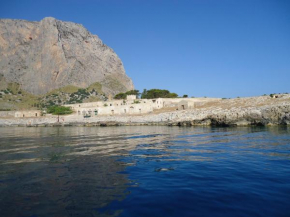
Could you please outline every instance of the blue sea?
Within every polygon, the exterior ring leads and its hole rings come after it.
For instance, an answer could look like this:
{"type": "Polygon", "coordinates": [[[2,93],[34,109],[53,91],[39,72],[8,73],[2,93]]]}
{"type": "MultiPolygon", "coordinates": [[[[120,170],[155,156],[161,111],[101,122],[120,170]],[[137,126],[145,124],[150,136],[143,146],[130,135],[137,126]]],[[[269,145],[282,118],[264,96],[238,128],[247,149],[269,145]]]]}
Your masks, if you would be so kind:
{"type": "Polygon", "coordinates": [[[149,217],[178,217],[188,216],[207,217],[250,216],[273,217],[290,217],[290,128],[284,127],[219,127],[177,127],[155,126],[124,126],[120,127],[14,127],[0,128],[0,217],[36,217],[47,216],[51,217],[80,216],[149,217]]]}

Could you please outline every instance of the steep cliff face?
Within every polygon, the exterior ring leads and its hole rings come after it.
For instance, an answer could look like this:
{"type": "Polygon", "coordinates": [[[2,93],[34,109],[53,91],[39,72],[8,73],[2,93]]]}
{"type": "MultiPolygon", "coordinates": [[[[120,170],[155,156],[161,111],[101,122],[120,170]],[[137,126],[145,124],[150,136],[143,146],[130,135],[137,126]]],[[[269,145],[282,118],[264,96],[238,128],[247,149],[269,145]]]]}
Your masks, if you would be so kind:
{"type": "Polygon", "coordinates": [[[82,25],[69,22],[65,22],[49,17],[37,22],[31,22],[23,20],[18,20],[4,19],[0,20],[0,73],[10,82],[16,82],[21,84],[22,89],[34,94],[44,94],[52,90],[66,86],[71,85],[84,88],[95,82],[102,84],[103,92],[107,94],[113,94],[133,89],[134,87],[131,79],[126,74],[122,62],[113,50],[107,46],[96,36],[87,31],[82,25]]]}

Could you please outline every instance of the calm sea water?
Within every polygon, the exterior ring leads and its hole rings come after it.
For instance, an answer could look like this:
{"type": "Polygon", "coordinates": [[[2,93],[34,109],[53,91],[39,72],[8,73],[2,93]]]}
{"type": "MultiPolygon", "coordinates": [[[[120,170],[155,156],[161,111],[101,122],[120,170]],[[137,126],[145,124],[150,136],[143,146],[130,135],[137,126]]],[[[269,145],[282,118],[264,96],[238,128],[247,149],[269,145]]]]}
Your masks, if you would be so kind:
{"type": "Polygon", "coordinates": [[[200,128],[194,127],[190,128],[142,126],[138,127],[110,127],[106,128],[96,127],[0,128],[0,217],[29,216],[127,216],[133,217],[144,216],[211,216],[261,216],[265,217],[290,216],[290,129],[286,127],[256,128],[200,128]]]}

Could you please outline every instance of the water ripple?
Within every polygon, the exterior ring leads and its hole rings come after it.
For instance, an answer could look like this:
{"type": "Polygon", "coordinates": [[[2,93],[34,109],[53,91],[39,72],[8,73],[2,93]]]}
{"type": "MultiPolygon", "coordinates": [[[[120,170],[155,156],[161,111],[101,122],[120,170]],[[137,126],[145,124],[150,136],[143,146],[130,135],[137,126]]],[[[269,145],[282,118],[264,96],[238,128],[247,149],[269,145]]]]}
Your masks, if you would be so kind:
{"type": "Polygon", "coordinates": [[[290,129],[286,127],[223,128],[197,127],[186,128],[153,126],[136,126],[132,127],[113,127],[103,128],[99,127],[39,128],[0,128],[0,216],[164,216],[290,216],[289,208],[290,200],[290,129]]]}

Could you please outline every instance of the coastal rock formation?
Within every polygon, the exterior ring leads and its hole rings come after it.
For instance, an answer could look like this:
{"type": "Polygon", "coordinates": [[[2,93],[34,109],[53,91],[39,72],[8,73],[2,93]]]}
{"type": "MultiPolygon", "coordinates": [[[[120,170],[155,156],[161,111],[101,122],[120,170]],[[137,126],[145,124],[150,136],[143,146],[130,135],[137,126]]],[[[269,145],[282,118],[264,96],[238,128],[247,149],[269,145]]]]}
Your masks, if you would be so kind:
{"type": "Polygon", "coordinates": [[[201,125],[224,126],[255,126],[278,125],[290,125],[290,103],[282,105],[274,106],[265,106],[257,108],[234,108],[227,110],[211,110],[205,109],[188,112],[182,114],[176,119],[172,121],[169,125],[186,126],[201,125]]]}
{"type": "Polygon", "coordinates": [[[22,20],[0,19],[0,73],[3,74],[7,81],[19,83],[22,89],[33,94],[44,94],[52,90],[69,85],[85,88],[94,83],[98,82],[102,85],[102,89],[104,93],[113,95],[117,93],[133,89],[134,87],[131,79],[126,74],[122,62],[113,50],[107,46],[96,36],[87,31],[82,25],[70,22],[59,21],[54,18],[49,17],[37,22],[33,22],[22,20]]]}
{"type": "Polygon", "coordinates": [[[90,118],[85,118],[79,115],[72,115],[64,116],[63,122],[59,123],[57,121],[57,116],[34,118],[0,118],[0,126],[70,126],[74,125],[79,126],[107,126],[130,125],[156,125],[179,126],[249,126],[290,125],[290,94],[283,94],[279,99],[274,99],[268,96],[231,99],[222,100],[214,102],[209,102],[192,109],[184,110],[174,110],[166,112],[145,114],[143,115],[114,115],[94,116],[90,118]]]}
{"type": "Polygon", "coordinates": [[[195,109],[182,112],[177,115],[177,117],[170,121],[169,125],[176,125],[180,126],[193,125],[203,125],[226,126],[255,126],[278,125],[290,125],[290,94],[280,94],[278,99],[272,98],[268,96],[253,97],[245,98],[227,99],[219,101],[215,103],[211,103],[205,104],[195,109]]]}

